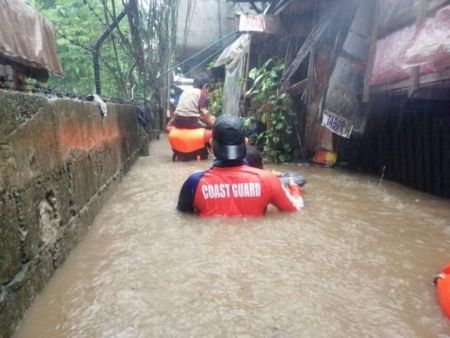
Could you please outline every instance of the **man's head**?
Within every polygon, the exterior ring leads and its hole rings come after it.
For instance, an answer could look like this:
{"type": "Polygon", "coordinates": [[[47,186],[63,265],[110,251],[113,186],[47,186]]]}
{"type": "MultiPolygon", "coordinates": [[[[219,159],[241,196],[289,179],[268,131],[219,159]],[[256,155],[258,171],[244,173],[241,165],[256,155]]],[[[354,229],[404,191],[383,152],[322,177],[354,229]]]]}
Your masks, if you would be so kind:
{"type": "Polygon", "coordinates": [[[208,75],[204,73],[200,73],[194,77],[193,87],[195,88],[202,89],[206,89],[209,87],[210,83],[208,75]]]}
{"type": "Polygon", "coordinates": [[[263,169],[263,159],[261,154],[257,148],[251,145],[246,144],[246,155],[245,159],[248,165],[256,168],[263,169]]]}
{"type": "Polygon", "coordinates": [[[239,160],[244,159],[246,154],[245,136],[243,120],[238,117],[229,115],[222,115],[217,118],[213,126],[212,134],[213,142],[213,151],[215,156],[220,160],[239,160]]]}

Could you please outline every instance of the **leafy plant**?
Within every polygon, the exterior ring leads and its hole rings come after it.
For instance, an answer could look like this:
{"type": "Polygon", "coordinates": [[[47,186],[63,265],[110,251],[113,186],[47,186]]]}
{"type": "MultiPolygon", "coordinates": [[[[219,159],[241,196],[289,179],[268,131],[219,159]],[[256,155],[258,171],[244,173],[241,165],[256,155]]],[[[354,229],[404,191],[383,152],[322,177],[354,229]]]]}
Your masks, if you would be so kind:
{"type": "Polygon", "coordinates": [[[281,61],[274,59],[269,59],[259,68],[253,68],[249,73],[249,78],[253,81],[252,85],[245,95],[251,99],[251,112],[246,119],[246,126],[250,129],[255,127],[255,124],[265,125],[265,130],[258,133],[251,133],[250,137],[250,141],[263,148],[264,156],[274,163],[289,161],[292,157],[292,148],[291,146],[294,134],[294,126],[296,122],[296,115],[291,108],[291,101],[289,96],[285,93],[281,93],[278,89],[278,83],[285,65],[281,61]]]}
{"type": "Polygon", "coordinates": [[[214,89],[209,93],[209,112],[213,115],[215,116],[220,115],[222,109],[223,103],[223,84],[222,82],[218,82],[218,83],[214,85],[214,89]]]}

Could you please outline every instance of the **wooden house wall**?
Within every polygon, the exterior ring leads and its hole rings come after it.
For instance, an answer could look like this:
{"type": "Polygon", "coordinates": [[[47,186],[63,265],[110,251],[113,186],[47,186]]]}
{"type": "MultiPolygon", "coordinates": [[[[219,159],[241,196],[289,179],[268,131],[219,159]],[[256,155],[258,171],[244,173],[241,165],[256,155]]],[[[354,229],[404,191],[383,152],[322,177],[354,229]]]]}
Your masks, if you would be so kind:
{"type": "Polygon", "coordinates": [[[408,99],[404,97],[382,97],[372,100],[372,113],[368,121],[365,134],[361,137],[348,140],[341,140],[340,151],[340,162],[347,162],[351,168],[381,176],[384,170],[384,178],[401,183],[409,187],[444,197],[450,198],[450,114],[448,114],[448,101],[408,99]]]}

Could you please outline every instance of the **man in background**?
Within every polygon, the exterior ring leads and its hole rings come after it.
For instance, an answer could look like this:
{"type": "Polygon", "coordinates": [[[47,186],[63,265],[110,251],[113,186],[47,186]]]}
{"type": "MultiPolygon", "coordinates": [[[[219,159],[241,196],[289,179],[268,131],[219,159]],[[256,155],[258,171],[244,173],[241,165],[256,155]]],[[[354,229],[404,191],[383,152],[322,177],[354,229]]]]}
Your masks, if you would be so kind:
{"type": "Polygon", "coordinates": [[[194,77],[193,88],[189,88],[183,91],[180,97],[173,117],[169,122],[167,126],[168,132],[173,126],[181,129],[192,129],[210,127],[214,122],[214,116],[210,115],[207,109],[208,103],[208,95],[210,84],[209,79],[207,74],[201,73],[194,77]]]}

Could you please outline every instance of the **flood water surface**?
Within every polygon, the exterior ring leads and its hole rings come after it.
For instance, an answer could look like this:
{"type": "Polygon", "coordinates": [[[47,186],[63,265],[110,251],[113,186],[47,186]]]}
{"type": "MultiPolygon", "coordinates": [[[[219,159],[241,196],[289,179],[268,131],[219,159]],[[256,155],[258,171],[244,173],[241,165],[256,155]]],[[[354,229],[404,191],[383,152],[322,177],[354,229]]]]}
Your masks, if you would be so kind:
{"type": "Polygon", "coordinates": [[[271,208],[263,218],[201,218],[175,212],[179,189],[189,173],[210,166],[210,161],[187,163],[172,163],[166,139],[151,143],[151,156],[140,158],[98,215],[90,231],[58,271],[27,313],[14,337],[72,337],[377,337],[450,337],[450,321],[444,317],[437,303],[435,290],[431,283],[433,276],[450,258],[450,205],[448,201],[384,181],[380,184],[378,178],[354,174],[341,170],[286,165],[270,167],[282,171],[301,171],[308,180],[305,190],[305,210],[301,213],[280,213],[271,208]]]}

